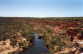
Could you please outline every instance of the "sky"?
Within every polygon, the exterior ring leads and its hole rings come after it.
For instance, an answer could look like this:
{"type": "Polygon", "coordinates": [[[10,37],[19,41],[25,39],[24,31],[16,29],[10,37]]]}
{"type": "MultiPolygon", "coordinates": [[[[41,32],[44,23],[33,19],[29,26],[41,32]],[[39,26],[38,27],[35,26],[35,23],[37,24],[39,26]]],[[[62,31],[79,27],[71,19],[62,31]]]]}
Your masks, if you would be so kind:
{"type": "Polygon", "coordinates": [[[83,16],[83,0],[0,0],[0,16],[7,17],[76,17],[83,16]]]}

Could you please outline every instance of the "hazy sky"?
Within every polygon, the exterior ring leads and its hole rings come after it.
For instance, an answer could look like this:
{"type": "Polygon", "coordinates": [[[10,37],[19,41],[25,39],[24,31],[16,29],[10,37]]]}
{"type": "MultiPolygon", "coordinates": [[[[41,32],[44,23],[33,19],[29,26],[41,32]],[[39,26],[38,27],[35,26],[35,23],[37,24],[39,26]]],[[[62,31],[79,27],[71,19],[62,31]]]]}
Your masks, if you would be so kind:
{"type": "Polygon", "coordinates": [[[53,17],[51,16],[55,17],[62,16],[64,17],[69,16],[67,17],[72,16],[74,16],[72,17],[77,16],[83,16],[83,0],[0,0],[0,16],[20,16],[25,17],[23,16],[28,17],[53,17]]]}

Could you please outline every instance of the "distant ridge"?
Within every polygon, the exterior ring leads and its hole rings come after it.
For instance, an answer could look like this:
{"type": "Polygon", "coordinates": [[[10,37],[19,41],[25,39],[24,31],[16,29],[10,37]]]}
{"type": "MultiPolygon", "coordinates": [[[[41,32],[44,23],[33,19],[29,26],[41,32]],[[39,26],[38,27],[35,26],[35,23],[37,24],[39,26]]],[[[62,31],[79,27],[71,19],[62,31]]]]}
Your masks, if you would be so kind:
{"type": "Polygon", "coordinates": [[[35,17],[0,17],[0,22],[28,22],[35,21],[33,22],[39,21],[45,21],[50,20],[48,21],[53,20],[81,20],[79,19],[83,20],[83,17],[46,17],[42,18],[41,16],[41,18],[35,17]],[[45,19],[46,20],[44,20],[44,19],[45,19]]]}

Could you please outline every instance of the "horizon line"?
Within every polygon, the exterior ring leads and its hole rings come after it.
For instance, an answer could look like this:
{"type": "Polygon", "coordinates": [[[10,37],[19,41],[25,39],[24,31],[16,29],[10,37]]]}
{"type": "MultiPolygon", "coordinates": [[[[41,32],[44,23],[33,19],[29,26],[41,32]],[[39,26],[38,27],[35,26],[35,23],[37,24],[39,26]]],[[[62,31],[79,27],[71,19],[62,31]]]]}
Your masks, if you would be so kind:
{"type": "Polygon", "coordinates": [[[53,17],[51,18],[57,17],[58,18],[69,17],[83,17],[83,16],[44,16],[46,17],[42,16],[38,17],[30,16],[0,16],[1,17],[18,17],[16,18],[22,17],[26,17],[24,18],[28,17],[37,18],[48,18],[53,17]]]}

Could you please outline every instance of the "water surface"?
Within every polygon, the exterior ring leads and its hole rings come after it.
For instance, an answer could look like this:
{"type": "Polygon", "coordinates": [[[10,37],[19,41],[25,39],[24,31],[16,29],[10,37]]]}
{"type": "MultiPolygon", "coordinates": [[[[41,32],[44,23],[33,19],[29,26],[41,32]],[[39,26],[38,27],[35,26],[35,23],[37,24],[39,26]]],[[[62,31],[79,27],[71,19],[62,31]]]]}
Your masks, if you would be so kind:
{"type": "Polygon", "coordinates": [[[38,39],[38,36],[36,36],[34,40],[34,42],[33,46],[27,49],[23,52],[20,54],[48,54],[48,50],[45,46],[44,44],[45,44],[43,40],[44,39],[38,39]]]}

